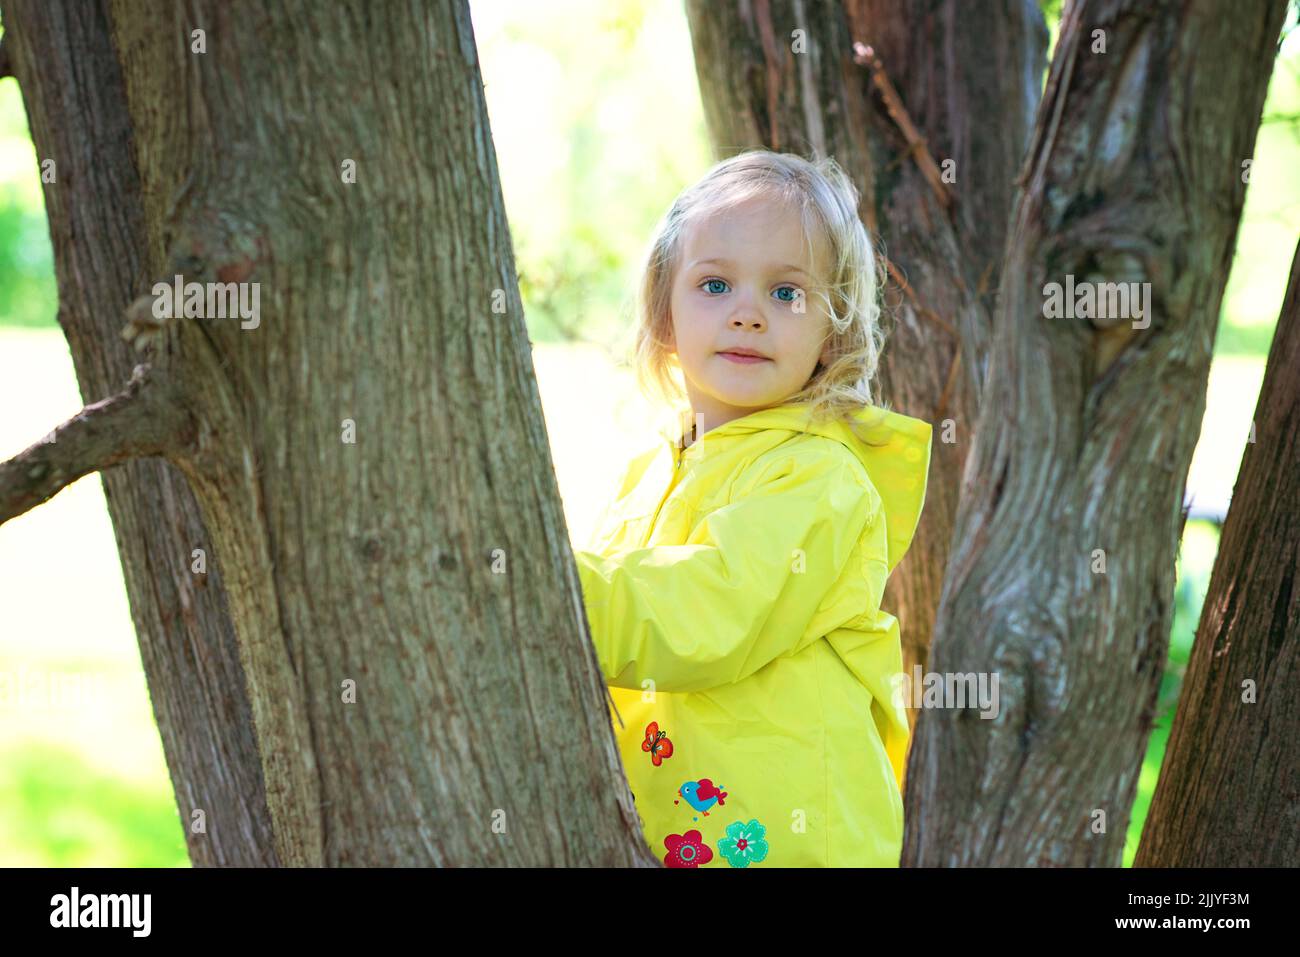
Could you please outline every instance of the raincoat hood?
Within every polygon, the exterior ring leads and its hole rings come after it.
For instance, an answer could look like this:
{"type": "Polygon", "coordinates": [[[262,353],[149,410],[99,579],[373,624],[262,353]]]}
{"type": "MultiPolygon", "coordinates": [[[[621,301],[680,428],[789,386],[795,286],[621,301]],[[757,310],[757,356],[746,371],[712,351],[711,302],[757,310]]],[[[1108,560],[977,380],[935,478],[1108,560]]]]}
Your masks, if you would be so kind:
{"type": "MultiPolygon", "coordinates": [[[[800,402],[760,410],[729,421],[705,433],[700,441],[705,444],[729,435],[739,435],[766,430],[782,430],[820,435],[840,442],[858,458],[881,497],[888,524],[888,568],[891,573],[910,547],[924,503],[931,448],[932,426],[924,421],[875,406],[865,406],[848,418],[815,423],[811,420],[810,403],[800,402]]],[[[660,435],[678,450],[685,447],[685,432],[691,428],[688,412],[682,414],[677,425],[660,429],[660,435]]]]}

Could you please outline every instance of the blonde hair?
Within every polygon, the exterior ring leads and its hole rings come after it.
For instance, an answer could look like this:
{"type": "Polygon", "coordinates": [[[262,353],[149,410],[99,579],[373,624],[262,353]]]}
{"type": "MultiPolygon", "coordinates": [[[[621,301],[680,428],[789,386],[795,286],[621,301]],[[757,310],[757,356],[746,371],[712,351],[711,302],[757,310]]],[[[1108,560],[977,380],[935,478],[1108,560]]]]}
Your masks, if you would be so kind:
{"type": "Polygon", "coordinates": [[[811,261],[814,241],[820,240],[829,250],[830,274],[814,277],[812,293],[824,304],[831,326],[828,364],[819,363],[806,385],[784,402],[809,402],[812,419],[843,418],[869,405],[878,405],[875,382],[884,336],[881,327],[880,291],[883,284],[883,259],[877,255],[858,212],[859,191],[833,157],[812,158],[755,148],[718,162],[696,182],[682,191],[658,223],[646,253],[636,293],[636,326],[632,360],[640,387],[647,398],[678,407],[686,397],[680,378],[681,366],[671,351],[670,296],[681,253],[685,228],[700,217],[760,195],[790,204],[799,212],[811,261]]]}

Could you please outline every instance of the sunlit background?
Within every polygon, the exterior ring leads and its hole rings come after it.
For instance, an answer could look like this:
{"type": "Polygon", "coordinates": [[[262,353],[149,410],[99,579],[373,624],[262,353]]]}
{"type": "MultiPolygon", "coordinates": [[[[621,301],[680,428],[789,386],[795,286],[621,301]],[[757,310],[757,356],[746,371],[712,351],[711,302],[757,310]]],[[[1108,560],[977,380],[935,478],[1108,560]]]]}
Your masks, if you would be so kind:
{"type": "MultiPolygon", "coordinates": [[[[619,357],[627,344],[636,267],[652,226],[675,195],[711,165],[684,12],[678,0],[490,0],[471,7],[543,406],[571,538],[583,542],[625,457],[654,439],[651,412],[619,357]]],[[[0,530],[0,866],[188,866],[182,829],[148,696],[100,478],[93,474],[0,530]]],[[[1216,343],[1203,428],[1187,484],[1195,515],[1221,516],[1226,509],[1250,425],[1300,223],[1300,52],[1292,33],[1277,65],[1255,154],[1245,213],[1216,343]]],[[[0,459],[24,449],[97,396],[80,397],[66,343],[56,323],[56,294],[38,170],[17,83],[0,79],[0,459]]],[[[1189,520],[1180,555],[1176,615],[1157,721],[1142,774],[1124,860],[1129,865],[1155,782],[1219,536],[1213,519],[1189,520]]]]}

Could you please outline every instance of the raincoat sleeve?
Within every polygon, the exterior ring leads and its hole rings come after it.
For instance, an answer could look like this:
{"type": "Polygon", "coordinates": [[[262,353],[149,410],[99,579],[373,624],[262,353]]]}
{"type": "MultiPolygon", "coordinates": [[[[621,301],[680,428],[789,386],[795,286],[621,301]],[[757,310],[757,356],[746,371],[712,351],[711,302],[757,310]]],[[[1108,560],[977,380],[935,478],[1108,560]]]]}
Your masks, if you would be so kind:
{"type": "MultiPolygon", "coordinates": [[[[698,691],[742,680],[781,655],[797,651],[839,624],[825,610],[831,606],[845,620],[873,610],[827,599],[846,568],[865,529],[881,521],[881,499],[858,461],[824,452],[814,456],[790,454],[755,463],[737,479],[730,502],[705,516],[685,544],[657,545],[603,555],[581,549],[575,552],[591,633],[605,680],[616,688],[654,687],[665,692],[698,691]]],[[[884,549],[883,535],[867,536],[884,549]]]]}

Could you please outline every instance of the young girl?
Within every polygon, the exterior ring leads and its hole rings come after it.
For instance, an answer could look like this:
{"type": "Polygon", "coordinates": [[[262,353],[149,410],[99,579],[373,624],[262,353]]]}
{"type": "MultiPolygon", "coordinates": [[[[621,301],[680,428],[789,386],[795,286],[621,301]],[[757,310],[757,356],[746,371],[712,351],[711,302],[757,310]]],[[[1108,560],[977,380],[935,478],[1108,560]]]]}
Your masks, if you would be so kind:
{"type": "Polygon", "coordinates": [[[872,386],[880,349],[877,264],[858,214],[858,192],[835,162],[759,150],[721,161],[678,197],[658,227],[645,268],[638,301],[637,368],[642,382],[667,401],[689,400],[681,426],[631,462],[589,545],[576,556],[592,638],[617,711],[616,736],[647,842],[669,867],[898,866],[903,826],[901,786],[908,725],[894,677],[903,671],[898,622],[879,608],[885,581],[909,546],[923,504],[930,450],[930,425],[874,406],[872,386]]]}

